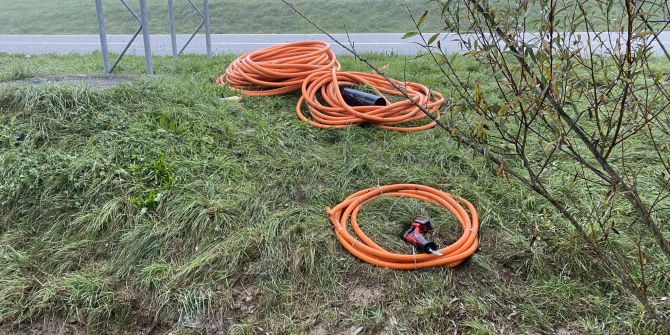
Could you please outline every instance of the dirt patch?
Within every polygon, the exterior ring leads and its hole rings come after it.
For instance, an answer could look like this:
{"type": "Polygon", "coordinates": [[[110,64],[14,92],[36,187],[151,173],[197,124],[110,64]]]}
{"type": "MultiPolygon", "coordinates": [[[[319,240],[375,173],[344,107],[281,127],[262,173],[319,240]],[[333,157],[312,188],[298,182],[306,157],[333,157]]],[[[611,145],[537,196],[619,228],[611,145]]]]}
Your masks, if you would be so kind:
{"type": "Polygon", "coordinates": [[[319,324],[310,330],[308,334],[311,335],[328,335],[332,333],[323,325],[319,324]]]}
{"type": "Polygon", "coordinates": [[[557,329],[555,334],[560,335],[566,335],[583,334],[585,333],[581,328],[578,322],[571,322],[569,323],[568,323],[564,326],[557,329]]]}
{"type": "Polygon", "coordinates": [[[76,324],[66,323],[62,319],[50,318],[44,318],[46,319],[35,321],[30,324],[21,324],[14,327],[0,327],[0,335],[11,334],[25,335],[48,334],[86,334],[85,329],[76,324]]]}
{"type": "Polygon", "coordinates": [[[91,333],[128,335],[135,334],[149,334],[150,327],[140,326],[134,327],[131,329],[119,329],[114,326],[106,327],[93,331],[85,325],[75,321],[67,321],[58,317],[44,317],[43,319],[39,319],[29,323],[22,323],[18,325],[9,326],[5,325],[0,326],[0,335],[39,335],[43,334],[66,335],[82,335],[91,333]]]}
{"type": "Polygon", "coordinates": [[[233,296],[233,306],[235,309],[240,311],[242,315],[254,314],[256,311],[258,300],[259,293],[252,287],[246,287],[239,285],[237,285],[232,288],[233,296]]]}
{"type": "Polygon", "coordinates": [[[6,82],[9,84],[28,85],[39,85],[58,84],[82,86],[86,86],[94,88],[111,88],[123,83],[130,82],[133,77],[121,75],[85,75],[80,75],[57,76],[45,77],[39,77],[6,82]]]}
{"type": "Polygon", "coordinates": [[[308,335],[356,335],[363,334],[364,327],[360,326],[353,326],[347,329],[343,330],[335,330],[329,329],[320,323],[309,331],[308,335]]]}
{"type": "Polygon", "coordinates": [[[357,286],[350,289],[347,296],[349,301],[354,303],[367,305],[374,302],[379,300],[383,296],[383,292],[382,288],[376,287],[371,288],[369,287],[363,287],[357,286]]]}

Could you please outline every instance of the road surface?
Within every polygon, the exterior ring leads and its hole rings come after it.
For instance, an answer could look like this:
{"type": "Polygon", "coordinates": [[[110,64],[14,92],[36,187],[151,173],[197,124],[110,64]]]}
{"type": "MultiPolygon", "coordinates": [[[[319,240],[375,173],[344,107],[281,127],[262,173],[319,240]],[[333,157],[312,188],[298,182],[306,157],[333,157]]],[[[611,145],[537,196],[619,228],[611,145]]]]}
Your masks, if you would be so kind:
{"type": "MultiPolygon", "coordinates": [[[[33,55],[42,54],[84,54],[100,50],[100,41],[98,35],[0,35],[0,52],[29,54],[33,55]]],[[[319,34],[212,34],[212,49],[215,54],[225,53],[238,54],[268,46],[302,40],[321,40],[332,42],[327,36],[319,34]]],[[[358,33],[349,35],[358,52],[379,52],[391,54],[416,54],[421,48],[413,42],[419,41],[418,36],[408,39],[402,39],[402,33],[358,33]]],[[[151,47],[153,55],[171,55],[170,35],[165,34],[151,35],[151,47]]],[[[119,53],[130,39],[132,35],[108,35],[109,51],[119,53]]],[[[204,35],[197,35],[184,53],[199,54],[206,54],[206,49],[204,35]]],[[[441,43],[446,52],[463,52],[461,45],[453,35],[443,35],[441,43]]],[[[142,39],[141,34],[128,50],[128,54],[144,55],[142,39]]],[[[603,33],[602,37],[606,44],[614,48],[616,39],[619,35],[615,33],[603,33]]],[[[660,36],[661,42],[670,51],[670,32],[663,32],[660,36]]],[[[189,35],[177,35],[179,49],[187,39],[189,35]]],[[[655,53],[661,54],[662,50],[654,40],[651,44],[655,53]]],[[[346,34],[333,34],[337,39],[344,42],[348,41],[346,34]]],[[[338,54],[346,54],[346,51],[333,44],[334,51],[338,54]]],[[[581,32],[583,41],[587,40],[585,34],[581,32]]],[[[533,36],[528,33],[529,39],[533,36]]]]}

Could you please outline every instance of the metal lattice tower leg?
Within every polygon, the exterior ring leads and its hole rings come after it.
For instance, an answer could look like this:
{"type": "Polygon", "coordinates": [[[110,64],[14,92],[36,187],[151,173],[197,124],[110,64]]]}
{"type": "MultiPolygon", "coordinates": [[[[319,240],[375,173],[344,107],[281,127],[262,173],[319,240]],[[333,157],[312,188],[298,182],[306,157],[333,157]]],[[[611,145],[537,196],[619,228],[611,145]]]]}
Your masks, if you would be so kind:
{"type": "Polygon", "coordinates": [[[171,38],[172,54],[173,58],[177,58],[178,54],[176,38],[175,24],[174,19],[174,15],[173,0],[168,0],[168,6],[169,22],[171,38]]]}
{"type": "Polygon", "coordinates": [[[96,11],[98,23],[100,40],[101,46],[101,50],[103,61],[103,67],[105,73],[111,73],[109,60],[108,53],[108,48],[105,27],[104,18],[101,0],[95,0],[96,7],[96,11]]]}
{"type": "Polygon", "coordinates": [[[144,45],[145,59],[147,71],[148,74],[154,74],[153,70],[152,55],[150,44],[150,36],[148,28],[148,11],[146,3],[146,0],[140,0],[141,14],[142,18],[141,19],[142,32],[143,32],[144,45]]]}
{"type": "Polygon", "coordinates": [[[205,26],[205,35],[207,51],[207,56],[210,60],[212,58],[211,45],[211,29],[209,13],[209,0],[203,0],[203,8],[202,12],[191,0],[187,0],[187,1],[191,7],[202,19],[195,31],[190,36],[186,42],[178,52],[176,37],[173,0],[168,0],[168,10],[170,22],[170,29],[172,48],[172,54],[175,58],[182,54],[183,52],[189,44],[198,33],[203,26],[205,26]]]}
{"type": "Polygon", "coordinates": [[[107,42],[107,37],[105,29],[104,16],[102,4],[102,0],[95,0],[101,46],[101,50],[103,61],[104,72],[107,74],[111,73],[130,47],[141,31],[143,33],[144,51],[145,54],[146,70],[148,74],[154,74],[153,70],[152,55],[150,43],[150,37],[148,21],[148,12],[146,2],[146,0],[139,0],[140,6],[140,15],[138,16],[135,11],[131,8],[125,0],[120,0],[124,6],[140,24],[132,37],[120,54],[111,66],[109,62],[109,54],[107,42]]]}
{"type": "Polygon", "coordinates": [[[207,54],[208,59],[212,59],[211,44],[211,29],[209,11],[209,1],[207,0],[203,0],[204,11],[205,31],[207,54]]]}

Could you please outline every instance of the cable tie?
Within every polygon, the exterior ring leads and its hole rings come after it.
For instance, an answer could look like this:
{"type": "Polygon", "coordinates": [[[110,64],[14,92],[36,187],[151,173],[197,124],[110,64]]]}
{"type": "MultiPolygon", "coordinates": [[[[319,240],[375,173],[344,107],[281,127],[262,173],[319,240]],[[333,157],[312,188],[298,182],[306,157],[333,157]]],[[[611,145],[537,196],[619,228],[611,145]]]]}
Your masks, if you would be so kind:
{"type": "Polygon", "coordinates": [[[414,262],[415,270],[418,269],[416,255],[415,249],[416,248],[412,247],[412,250],[414,258],[414,262]]]}

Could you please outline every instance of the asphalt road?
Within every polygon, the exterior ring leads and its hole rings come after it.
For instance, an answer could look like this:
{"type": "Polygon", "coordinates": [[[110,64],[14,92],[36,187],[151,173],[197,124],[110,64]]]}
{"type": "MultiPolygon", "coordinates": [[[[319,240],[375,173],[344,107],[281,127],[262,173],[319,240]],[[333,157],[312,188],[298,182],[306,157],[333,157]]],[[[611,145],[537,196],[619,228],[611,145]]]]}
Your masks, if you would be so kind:
{"type": "MultiPolygon", "coordinates": [[[[30,54],[84,54],[100,50],[100,41],[98,35],[0,35],[0,52],[30,54]]],[[[327,36],[319,34],[212,34],[212,49],[215,54],[222,53],[238,54],[268,46],[302,40],[313,40],[318,39],[331,42],[327,36]]],[[[360,33],[349,35],[350,40],[354,42],[357,52],[380,52],[392,54],[414,54],[421,49],[416,43],[419,39],[418,35],[410,39],[402,40],[402,33],[360,33]]],[[[171,50],[170,36],[165,34],[151,35],[151,46],[153,55],[171,55],[171,50]]],[[[130,39],[131,35],[108,35],[108,45],[111,52],[119,53],[130,39]]],[[[185,53],[204,54],[206,50],[204,35],[197,35],[185,51],[185,53]]],[[[463,52],[461,45],[453,36],[443,35],[441,43],[444,50],[448,52],[463,52]]],[[[616,48],[617,33],[602,33],[602,38],[606,48],[616,48]]],[[[141,34],[128,50],[129,54],[144,55],[143,44],[141,34]]],[[[670,32],[664,32],[659,36],[666,49],[670,50],[670,32]]],[[[178,35],[177,39],[179,47],[188,39],[189,35],[178,35]]],[[[652,50],[661,55],[662,51],[657,42],[652,41],[652,50]]],[[[349,41],[346,34],[333,34],[338,39],[344,42],[349,41]]],[[[333,45],[334,51],[339,55],[347,52],[338,46],[333,45]]],[[[582,41],[586,41],[586,34],[582,33],[582,41]]],[[[528,34],[526,38],[533,38],[533,34],[528,34]]]]}

